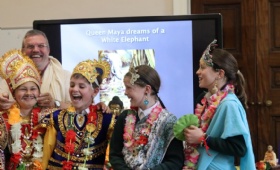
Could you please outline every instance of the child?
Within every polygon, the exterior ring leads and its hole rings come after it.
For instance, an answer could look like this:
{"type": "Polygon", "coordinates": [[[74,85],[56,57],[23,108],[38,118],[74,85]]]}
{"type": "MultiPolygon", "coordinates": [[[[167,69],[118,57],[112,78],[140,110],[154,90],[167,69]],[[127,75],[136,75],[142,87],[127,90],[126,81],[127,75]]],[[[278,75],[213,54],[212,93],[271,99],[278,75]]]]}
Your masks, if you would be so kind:
{"type": "MultiPolygon", "coordinates": [[[[13,106],[2,114],[5,122],[1,122],[1,139],[2,148],[5,149],[6,165],[6,169],[11,170],[20,169],[27,170],[40,169],[42,166],[42,158],[43,154],[42,149],[43,145],[41,136],[43,132],[36,128],[40,120],[48,112],[48,108],[44,110],[36,105],[38,97],[40,93],[40,83],[41,81],[39,73],[33,62],[29,57],[24,55],[18,50],[13,50],[8,52],[0,59],[1,77],[5,79],[16,102],[13,106]]],[[[1,169],[5,169],[3,164],[1,169]]]]}
{"type": "Polygon", "coordinates": [[[48,127],[44,142],[44,163],[43,167],[53,170],[60,169],[70,170],[71,169],[87,169],[102,170],[105,159],[105,153],[108,142],[108,133],[114,119],[112,119],[112,114],[103,114],[101,110],[98,110],[96,105],[93,105],[93,100],[98,92],[98,88],[94,88],[93,85],[97,77],[100,73],[97,72],[95,67],[100,67],[96,69],[102,71],[102,79],[109,74],[110,68],[108,63],[106,62],[86,60],[86,61],[81,62],[75,67],[71,76],[69,92],[72,103],[72,106],[63,110],[57,110],[48,116],[49,120],[45,118],[44,123],[48,123],[48,127]]]}
{"type": "Polygon", "coordinates": [[[173,126],[176,121],[176,117],[167,111],[157,94],[158,94],[160,86],[160,79],[158,73],[152,67],[145,65],[141,65],[136,67],[132,67],[128,73],[124,76],[125,93],[130,99],[131,107],[136,108],[123,111],[118,118],[113,133],[110,144],[110,162],[114,170],[146,169],[178,170],[182,169],[184,161],[183,147],[183,143],[173,137],[173,126]]]}
{"type": "Polygon", "coordinates": [[[232,54],[222,49],[215,48],[216,44],[216,40],[214,40],[205,50],[200,60],[199,66],[200,66],[196,73],[199,78],[199,87],[208,90],[201,102],[201,104],[197,104],[195,111],[195,115],[199,118],[199,127],[192,125],[184,129],[184,134],[186,143],[185,152],[185,169],[196,169],[200,170],[211,169],[221,169],[225,170],[230,169],[236,169],[234,164],[235,158],[240,158],[240,169],[249,170],[255,169],[255,164],[250,133],[245,111],[247,98],[245,90],[245,81],[243,75],[238,69],[238,63],[232,54]]]}

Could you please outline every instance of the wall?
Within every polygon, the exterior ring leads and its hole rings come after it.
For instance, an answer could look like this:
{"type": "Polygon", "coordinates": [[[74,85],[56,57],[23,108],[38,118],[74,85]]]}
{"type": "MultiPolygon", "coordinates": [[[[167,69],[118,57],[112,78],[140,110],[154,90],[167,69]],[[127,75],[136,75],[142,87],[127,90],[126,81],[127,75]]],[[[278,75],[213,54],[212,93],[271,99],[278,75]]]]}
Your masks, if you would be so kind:
{"type": "Polygon", "coordinates": [[[22,40],[25,34],[28,30],[32,28],[33,27],[20,28],[21,27],[17,28],[7,28],[9,29],[4,28],[0,29],[0,54],[1,56],[6,52],[11,49],[13,49],[17,48],[17,49],[21,48],[21,46],[22,40]]]}
{"type": "Polygon", "coordinates": [[[86,0],[79,1],[69,0],[49,0],[45,1],[31,0],[26,1],[6,0],[1,0],[0,9],[0,55],[4,54],[7,51],[14,48],[20,48],[22,39],[27,30],[32,29],[34,20],[62,19],[79,18],[89,18],[112,17],[135,16],[149,16],[172,15],[190,14],[190,0],[114,0],[104,0],[100,1],[86,0]]]}

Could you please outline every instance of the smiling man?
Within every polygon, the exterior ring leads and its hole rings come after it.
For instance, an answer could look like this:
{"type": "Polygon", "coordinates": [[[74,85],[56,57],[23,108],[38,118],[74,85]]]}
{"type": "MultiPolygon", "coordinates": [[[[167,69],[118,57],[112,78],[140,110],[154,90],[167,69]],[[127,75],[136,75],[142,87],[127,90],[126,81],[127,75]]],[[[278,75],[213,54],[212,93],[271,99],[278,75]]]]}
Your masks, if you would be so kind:
{"type": "MultiPolygon", "coordinates": [[[[43,107],[50,107],[67,108],[70,104],[70,97],[68,91],[70,84],[70,79],[71,73],[68,71],[63,69],[61,64],[55,57],[49,56],[50,52],[49,44],[46,35],[42,31],[36,30],[29,30],[25,35],[22,44],[22,52],[31,58],[37,67],[40,73],[42,80],[41,90],[41,94],[38,98],[38,104],[43,107]]],[[[0,88],[0,109],[3,110],[8,109],[14,102],[10,93],[10,97],[5,93],[9,91],[5,81],[1,79],[0,88]]]]}

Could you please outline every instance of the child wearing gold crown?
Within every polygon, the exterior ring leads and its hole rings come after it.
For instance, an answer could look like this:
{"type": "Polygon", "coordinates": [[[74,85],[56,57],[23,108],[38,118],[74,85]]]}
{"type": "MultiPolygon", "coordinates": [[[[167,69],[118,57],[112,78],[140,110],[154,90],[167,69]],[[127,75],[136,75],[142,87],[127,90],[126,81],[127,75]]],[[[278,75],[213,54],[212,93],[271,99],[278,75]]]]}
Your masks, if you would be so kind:
{"type": "Polygon", "coordinates": [[[1,148],[5,149],[6,165],[2,164],[0,169],[4,169],[13,170],[17,169],[28,170],[38,170],[42,169],[42,158],[43,154],[42,149],[43,145],[42,140],[42,131],[38,127],[40,119],[48,112],[48,109],[42,109],[36,106],[37,98],[40,93],[40,76],[38,71],[32,60],[29,57],[22,54],[20,50],[11,50],[2,56],[0,60],[0,68],[1,66],[0,74],[3,79],[5,79],[16,102],[9,110],[2,112],[1,119],[1,148]]]}
{"type": "Polygon", "coordinates": [[[58,110],[49,115],[49,120],[47,120],[48,128],[45,136],[44,147],[43,169],[47,168],[53,170],[59,169],[68,170],[76,169],[83,170],[89,169],[93,170],[102,170],[104,164],[106,147],[107,147],[109,134],[110,130],[113,126],[115,121],[111,114],[105,114],[100,110],[98,110],[96,105],[93,104],[93,100],[99,90],[92,85],[94,85],[98,75],[101,74],[104,79],[110,72],[110,66],[106,61],[86,60],[87,61],[80,62],[74,69],[70,79],[70,85],[69,92],[73,106],[63,110],[58,110]]]}

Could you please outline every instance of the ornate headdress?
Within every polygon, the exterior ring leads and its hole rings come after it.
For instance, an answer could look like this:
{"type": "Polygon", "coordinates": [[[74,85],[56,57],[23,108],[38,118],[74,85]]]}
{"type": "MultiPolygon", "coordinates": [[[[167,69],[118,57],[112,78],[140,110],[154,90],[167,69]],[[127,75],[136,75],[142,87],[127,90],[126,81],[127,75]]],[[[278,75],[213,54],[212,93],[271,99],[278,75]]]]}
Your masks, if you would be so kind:
{"type": "Polygon", "coordinates": [[[90,83],[94,83],[96,81],[96,77],[99,75],[101,75],[102,80],[110,74],[110,64],[107,62],[103,60],[98,61],[96,60],[87,60],[80,62],[74,69],[72,75],[77,73],[83,75],[90,83]]]}
{"type": "Polygon", "coordinates": [[[99,74],[100,75],[101,75],[102,80],[107,77],[108,77],[111,71],[111,69],[109,68],[111,68],[109,63],[107,61],[103,60],[98,60],[100,61],[94,60],[94,65],[96,69],[99,74]]]}
{"type": "MultiPolygon", "coordinates": [[[[142,76],[138,73],[138,69],[135,68],[138,67],[134,65],[133,60],[132,58],[132,61],[130,65],[129,72],[131,74],[131,78],[130,81],[131,85],[134,85],[137,80],[139,79],[146,83],[146,84],[151,86],[151,87],[155,93],[162,107],[165,108],[165,105],[164,104],[158,95],[158,90],[148,81],[147,80],[144,76],[143,78],[143,74],[142,76]]],[[[146,63],[142,64],[143,65],[147,65],[153,68],[153,67],[146,63]]]]}
{"type": "Polygon", "coordinates": [[[215,39],[207,46],[207,47],[203,53],[202,58],[206,63],[207,65],[213,67],[214,65],[212,58],[212,55],[210,54],[211,48],[217,46],[216,42],[218,41],[215,39]]]}
{"type": "MultiPolygon", "coordinates": [[[[153,68],[155,68],[155,62],[153,57],[150,57],[152,61],[150,63],[150,59],[148,62],[145,60],[139,60],[138,57],[134,56],[131,61],[129,71],[131,75],[131,77],[130,81],[131,85],[135,85],[134,84],[137,80],[138,78],[139,80],[140,76],[138,73],[138,70],[134,68],[140,65],[147,65],[153,68]]],[[[150,83],[145,82],[148,84],[150,83]]]]}
{"type": "Polygon", "coordinates": [[[4,79],[5,79],[8,85],[11,92],[13,92],[16,88],[25,83],[30,81],[33,82],[38,85],[40,89],[41,79],[39,72],[37,68],[31,59],[20,51],[21,50],[11,50],[6,53],[0,58],[0,76],[4,79]]]}
{"type": "Polygon", "coordinates": [[[138,80],[136,79],[140,78],[140,75],[138,74],[138,70],[133,67],[132,66],[129,70],[130,74],[131,74],[131,78],[130,81],[131,85],[135,85],[133,84],[138,80]]]}

